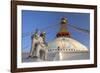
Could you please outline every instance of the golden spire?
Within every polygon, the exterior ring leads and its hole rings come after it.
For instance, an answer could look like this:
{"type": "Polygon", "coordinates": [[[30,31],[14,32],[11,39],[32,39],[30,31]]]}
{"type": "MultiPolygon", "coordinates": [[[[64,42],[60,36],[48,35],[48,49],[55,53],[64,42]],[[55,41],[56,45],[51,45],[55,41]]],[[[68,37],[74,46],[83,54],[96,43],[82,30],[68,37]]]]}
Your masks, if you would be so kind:
{"type": "Polygon", "coordinates": [[[61,18],[61,24],[66,24],[67,23],[67,19],[65,18],[61,18]]]}
{"type": "Polygon", "coordinates": [[[61,18],[61,23],[60,32],[67,32],[67,19],[65,18],[61,18]]]}
{"type": "Polygon", "coordinates": [[[57,34],[56,36],[59,37],[70,37],[70,34],[67,29],[68,20],[65,18],[61,18],[61,22],[59,23],[61,23],[60,30],[57,34]]]}

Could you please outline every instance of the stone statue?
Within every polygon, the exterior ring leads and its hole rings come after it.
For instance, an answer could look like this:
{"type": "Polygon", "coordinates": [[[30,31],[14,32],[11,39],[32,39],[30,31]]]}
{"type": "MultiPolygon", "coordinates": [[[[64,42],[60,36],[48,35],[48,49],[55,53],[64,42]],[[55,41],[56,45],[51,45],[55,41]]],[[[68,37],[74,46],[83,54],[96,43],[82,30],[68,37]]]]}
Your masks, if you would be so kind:
{"type": "Polygon", "coordinates": [[[42,60],[46,60],[47,52],[47,45],[45,43],[45,35],[46,34],[42,33],[39,35],[37,31],[33,34],[32,39],[32,44],[30,53],[29,57],[33,57],[38,58],[42,60]]]}

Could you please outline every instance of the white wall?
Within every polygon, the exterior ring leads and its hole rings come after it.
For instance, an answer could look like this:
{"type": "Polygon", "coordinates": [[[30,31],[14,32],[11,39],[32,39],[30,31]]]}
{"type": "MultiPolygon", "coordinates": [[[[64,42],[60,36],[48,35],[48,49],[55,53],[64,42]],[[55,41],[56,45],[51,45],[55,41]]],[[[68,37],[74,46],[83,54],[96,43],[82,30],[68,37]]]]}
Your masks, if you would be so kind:
{"type": "MultiPolygon", "coordinates": [[[[10,73],[10,0],[0,0],[0,73],[10,73]]],[[[75,69],[63,70],[49,71],[35,72],[38,73],[52,73],[50,72],[55,73],[55,72],[58,73],[56,72],[63,73],[88,73],[86,72],[91,73],[95,73],[93,72],[98,73],[100,72],[100,67],[98,64],[98,67],[97,68],[93,68],[79,69],[75,69]]],[[[98,7],[100,7],[99,2],[100,4],[100,0],[34,0],[32,1],[37,1],[52,2],[66,3],[81,4],[94,5],[98,5],[98,7]]],[[[100,20],[98,20],[98,31],[100,31],[100,27],[99,23],[100,25],[100,20]]],[[[100,46],[98,46],[98,56],[100,56],[100,46]]],[[[98,14],[99,12],[98,16],[98,19],[100,19],[100,9],[98,9],[98,14]]],[[[99,65],[100,63],[100,57],[98,57],[98,63],[99,65]]],[[[98,37],[100,37],[100,33],[98,33],[98,37]]],[[[100,40],[100,38],[97,39],[100,40]]],[[[100,43],[99,40],[98,43],[100,43]]]]}

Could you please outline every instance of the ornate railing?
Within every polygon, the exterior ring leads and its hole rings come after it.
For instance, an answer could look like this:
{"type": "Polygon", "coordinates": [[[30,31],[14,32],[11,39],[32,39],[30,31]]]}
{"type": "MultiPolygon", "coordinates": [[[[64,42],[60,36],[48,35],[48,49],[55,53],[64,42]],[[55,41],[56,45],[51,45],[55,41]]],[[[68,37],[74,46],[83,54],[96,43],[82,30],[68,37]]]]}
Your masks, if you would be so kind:
{"type": "Polygon", "coordinates": [[[48,49],[48,52],[88,52],[88,50],[80,50],[74,49],[70,49],[66,48],[68,49],[48,49]]]}

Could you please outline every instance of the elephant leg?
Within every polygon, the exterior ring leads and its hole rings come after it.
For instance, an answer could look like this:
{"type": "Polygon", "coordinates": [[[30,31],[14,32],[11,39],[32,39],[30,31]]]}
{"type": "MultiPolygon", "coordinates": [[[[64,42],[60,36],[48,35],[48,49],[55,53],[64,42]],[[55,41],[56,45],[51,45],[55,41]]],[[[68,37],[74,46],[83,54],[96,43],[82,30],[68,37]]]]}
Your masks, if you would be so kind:
{"type": "Polygon", "coordinates": [[[44,50],[43,53],[42,59],[45,60],[46,60],[46,54],[44,50]]]}
{"type": "Polygon", "coordinates": [[[32,57],[33,55],[34,48],[32,47],[30,51],[29,57],[32,57]]]}
{"type": "Polygon", "coordinates": [[[40,54],[39,53],[40,49],[39,44],[36,49],[36,53],[35,51],[37,57],[39,57],[40,54]]]}
{"type": "Polygon", "coordinates": [[[44,51],[44,60],[46,60],[46,55],[44,51]]]}

